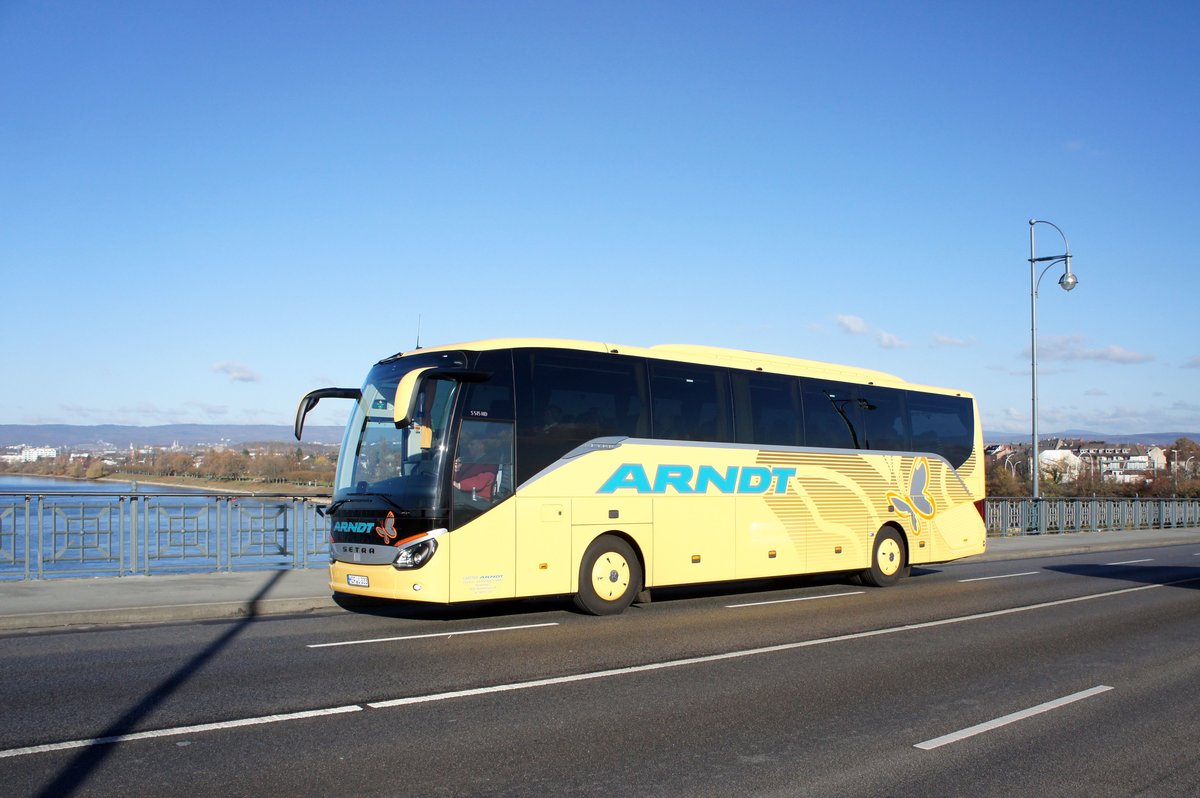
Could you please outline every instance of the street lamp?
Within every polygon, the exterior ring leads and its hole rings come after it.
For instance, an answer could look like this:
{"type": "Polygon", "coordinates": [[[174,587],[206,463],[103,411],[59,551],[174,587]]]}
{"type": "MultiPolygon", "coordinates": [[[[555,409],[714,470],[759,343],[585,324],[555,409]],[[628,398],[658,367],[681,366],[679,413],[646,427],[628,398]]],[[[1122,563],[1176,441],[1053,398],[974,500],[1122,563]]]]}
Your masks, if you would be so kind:
{"type": "Polygon", "coordinates": [[[1031,355],[1032,377],[1032,455],[1033,459],[1032,480],[1032,496],[1035,508],[1038,508],[1040,472],[1038,447],[1037,328],[1036,304],[1040,279],[1052,267],[1060,262],[1064,264],[1064,272],[1057,282],[1064,291],[1071,291],[1077,285],[1078,279],[1071,270],[1071,256],[1066,236],[1058,226],[1050,222],[1042,220],[1030,219],[1030,256],[1031,306],[1031,355]],[[1065,253],[1060,255],[1037,257],[1035,253],[1035,227],[1038,223],[1052,226],[1063,238],[1065,253]],[[1038,275],[1037,265],[1041,263],[1047,264],[1038,275]]]}

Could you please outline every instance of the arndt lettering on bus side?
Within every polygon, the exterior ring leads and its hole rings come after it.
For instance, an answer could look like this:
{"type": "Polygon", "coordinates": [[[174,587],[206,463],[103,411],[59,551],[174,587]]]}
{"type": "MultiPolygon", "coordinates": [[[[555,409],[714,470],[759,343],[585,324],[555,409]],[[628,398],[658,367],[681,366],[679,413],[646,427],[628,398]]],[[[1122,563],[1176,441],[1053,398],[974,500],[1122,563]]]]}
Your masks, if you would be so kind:
{"type": "Polygon", "coordinates": [[[761,466],[730,466],[723,470],[709,465],[693,466],[682,464],[663,464],[655,468],[653,480],[641,464],[621,464],[598,490],[598,494],[612,494],[622,490],[628,490],[641,494],[661,495],[670,492],[680,494],[706,494],[712,491],[724,494],[750,494],[783,493],[788,491],[790,481],[796,474],[796,468],[769,468],[761,466]]]}

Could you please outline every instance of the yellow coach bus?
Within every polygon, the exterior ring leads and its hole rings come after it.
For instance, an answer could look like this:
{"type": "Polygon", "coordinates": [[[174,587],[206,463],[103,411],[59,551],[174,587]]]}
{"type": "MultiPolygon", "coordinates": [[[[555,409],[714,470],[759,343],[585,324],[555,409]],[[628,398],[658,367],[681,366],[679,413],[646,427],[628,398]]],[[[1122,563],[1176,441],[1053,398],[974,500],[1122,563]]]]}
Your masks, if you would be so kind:
{"type": "Polygon", "coordinates": [[[916,564],[943,562],[984,551],[982,434],[974,398],[966,392],[911,384],[887,373],[755,353],[699,346],[629,347],[546,339],[502,339],[420,349],[386,358],[371,369],[362,388],[325,388],[306,394],[297,411],[295,433],[300,438],[305,415],[323,398],[353,398],[329,508],[332,590],[341,594],[438,603],[571,594],[580,610],[596,614],[616,614],[653,587],[786,575],[847,571],[873,586],[891,585],[916,564]]]}

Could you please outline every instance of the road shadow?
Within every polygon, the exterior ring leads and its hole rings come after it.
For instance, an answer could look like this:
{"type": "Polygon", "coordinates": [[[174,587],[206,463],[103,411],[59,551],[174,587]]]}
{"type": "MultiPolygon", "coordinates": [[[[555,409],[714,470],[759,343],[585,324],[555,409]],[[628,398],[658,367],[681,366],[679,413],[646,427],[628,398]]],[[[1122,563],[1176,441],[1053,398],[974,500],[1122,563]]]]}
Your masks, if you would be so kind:
{"type": "Polygon", "coordinates": [[[119,743],[123,736],[138,731],[138,723],[177,691],[223,650],[257,618],[259,604],[287,572],[279,571],[270,578],[247,605],[246,616],[232,623],[228,630],[148,692],[133,706],[101,732],[68,763],[49,784],[38,793],[39,798],[58,798],[71,795],[86,785],[89,778],[113,752],[113,743],[119,743]]]}
{"type": "Polygon", "coordinates": [[[332,600],[342,609],[356,614],[382,618],[425,621],[451,621],[527,615],[566,610],[573,607],[569,597],[545,597],[518,599],[505,599],[449,604],[435,604],[386,599],[377,599],[336,594],[332,600]]]}
{"type": "Polygon", "coordinates": [[[1123,565],[1093,564],[1073,564],[1046,566],[1045,570],[1069,575],[1101,578],[1145,585],[1159,585],[1195,589],[1200,589],[1200,567],[1186,566],[1154,566],[1132,563],[1123,565]]]}

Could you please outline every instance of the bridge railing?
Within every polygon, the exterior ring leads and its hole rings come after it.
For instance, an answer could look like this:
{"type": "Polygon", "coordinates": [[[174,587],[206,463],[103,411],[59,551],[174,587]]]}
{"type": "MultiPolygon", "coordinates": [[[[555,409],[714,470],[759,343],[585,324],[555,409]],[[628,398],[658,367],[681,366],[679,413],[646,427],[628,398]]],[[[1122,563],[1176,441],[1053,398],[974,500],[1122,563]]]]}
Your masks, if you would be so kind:
{"type": "Polygon", "coordinates": [[[303,568],[328,564],[328,522],[316,509],[328,503],[328,497],[300,497],[283,494],[225,495],[186,493],[0,493],[0,579],[38,579],[66,577],[145,575],[168,573],[303,568]]]}
{"type": "MultiPolygon", "coordinates": [[[[225,495],[184,493],[0,493],[0,579],[144,575],[169,573],[323,567],[328,563],[328,520],[316,510],[329,502],[329,497],[298,497],[286,494],[225,495]]],[[[997,497],[986,499],[985,520],[989,536],[1189,527],[1200,527],[1200,499],[1039,499],[997,497]]]]}
{"type": "Polygon", "coordinates": [[[1036,534],[1055,534],[1073,532],[1179,528],[1200,526],[1200,499],[1079,498],[1065,499],[1040,498],[1036,503],[1028,498],[997,498],[986,499],[985,520],[989,536],[1036,534]]]}

